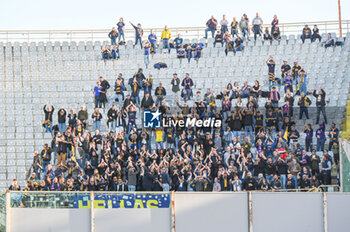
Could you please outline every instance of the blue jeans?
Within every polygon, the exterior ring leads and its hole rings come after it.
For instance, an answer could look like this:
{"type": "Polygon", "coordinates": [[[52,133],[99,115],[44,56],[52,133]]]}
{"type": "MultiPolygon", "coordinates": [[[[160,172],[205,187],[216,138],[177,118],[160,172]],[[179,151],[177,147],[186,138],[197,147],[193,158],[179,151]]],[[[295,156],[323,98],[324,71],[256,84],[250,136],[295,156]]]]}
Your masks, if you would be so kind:
{"type": "Polygon", "coordinates": [[[52,135],[52,122],[50,126],[50,128],[48,124],[45,124],[45,130],[46,128],[45,133],[50,132],[52,135]]]}
{"type": "Polygon", "coordinates": [[[273,179],[273,176],[269,175],[266,175],[266,179],[269,185],[272,181],[273,179]]]}
{"type": "Polygon", "coordinates": [[[248,30],[248,28],[243,28],[242,31],[242,35],[244,40],[246,36],[247,39],[249,39],[248,30]]]}
{"type": "Polygon", "coordinates": [[[142,41],[141,37],[137,36],[136,35],[135,42],[135,48],[139,41],[141,49],[143,48],[142,41]]]}
{"type": "Polygon", "coordinates": [[[184,92],[185,90],[184,99],[185,103],[188,99],[189,101],[191,96],[192,90],[190,89],[185,89],[184,92]]]}
{"type": "Polygon", "coordinates": [[[163,192],[169,192],[170,188],[169,184],[162,184],[163,192]]]}
{"type": "Polygon", "coordinates": [[[112,58],[111,57],[110,53],[102,53],[102,59],[104,60],[112,58]]]}
{"type": "Polygon", "coordinates": [[[169,149],[172,148],[170,149],[174,148],[174,143],[171,143],[167,142],[166,145],[166,149],[169,149]]]}
{"type": "Polygon", "coordinates": [[[123,95],[119,93],[120,94],[114,94],[109,100],[110,104],[112,105],[115,100],[118,99],[119,108],[120,107],[124,106],[123,105],[123,95]]]}
{"type": "Polygon", "coordinates": [[[248,135],[248,133],[251,141],[251,143],[255,144],[254,143],[253,127],[251,126],[245,126],[244,129],[244,133],[246,138],[248,135]]]}
{"type": "Polygon", "coordinates": [[[164,145],[163,142],[156,142],[156,149],[162,149],[165,147],[162,145],[164,145]],[[160,148],[158,148],[158,147],[159,147],[160,148]]]}
{"type": "Polygon", "coordinates": [[[100,96],[95,96],[95,108],[102,108],[102,102],[100,100],[100,96]]]}
{"type": "Polygon", "coordinates": [[[271,102],[271,103],[274,108],[278,108],[278,102],[271,102]]]}
{"type": "Polygon", "coordinates": [[[224,25],[221,27],[221,31],[223,34],[228,31],[228,29],[227,25],[224,25]]]}
{"type": "Polygon", "coordinates": [[[50,161],[42,161],[42,166],[43,164],[42,168],[43,166],[43,170],[42,170],[45,175],[46,175],[47,168],[46,170],[47,165],[49,165],[50,163],[50,161]]]}
{"type": "Polygon", "coordinates": [[[297,176],[294,176],[293,174],[292,179],[294,183],[295,189],[299,188],[298,187],[298,185],[297,176]]]}
{"type": "Polygon", "coordinates": [[[256,25],[258,26],[254,26],[253,28],[254,34],[254,40],[256,40],[258,33],[261,37],[260,29],[260,26],[256,25]]]}
{"type": "Polygon", "coordinates": [[[57,149],[59,148],[55,147],[54,154],[54,159],[53,164],[55,165],[56,164],[57,156],[57,149]]]}
{"type": "MultiPolygon", "coordinates": [[[[83,159],[83,165],[85,165],[86,161],[90,159],[90,157],[88,153],[85,153],[83,159]]],[[[83,166],[82,168],[84,168],[83,166]]]]}
{"type": "Polygon", "coordinates": [[[60,134],[63,134],[66,130],[66,123],[58,123],[58,127],[60,134]]]}
{"type": "Polygon", "coordinates": [[[137,96],[133,96],[132,94],[131,99],[131,100],[135,102],[135,103],[137,107],[140,103],[140,99],[138,95],[137,96]]]}
{"type": "Polygon", "coordinates": [[[162,102],[164,99],[164,97],[156,97],[156,104],[155,102],[156,106],[160,107],[159,106],[163,103],[162,102]]]}
{"type": "Polygon", "coordinates": [[[236,47],[235,49],[236,53],[238,51],[242,51],[243,49],[243,42],[242,44],[241,42],[240,47],[236,47]]]}
{"type": "Polygon", "coordinates": [[[76,161],[77,161],[79,166],[82,168],[84,168],[82,165],[82,160],[80,159],[76,159],[76,161]]]}
{"type": "MultiPolygon", "coordinates": [[[[37,169],[36,172],[33,168],[33,172],[36,173],[38,180],[41,180],[41,176],[39,171],[37,169]]],[[[45,173],[44,177],[46,175],[45,173]]]]}
{"type": "Polygon", "coordinates": [[[115,132],[116,124],[116,120],[112,120],[114,121],[109,122],[109,130],[115,132]]]}
{"type": "Polygon", "coordinates": [[[319,124],[320,115],[321,111],[322,113],[325,123],[327,123],[327,119],[325,110],[325,106],[321,107],[317,107],[317,113],[316,124],[319,124]]]}
{"type": "Polygon", "coordinates": [[[94,131],[99,130],[100,132],[101,121],[96,121],[94,122],[93,123],[93,129],[94,131]]]}
{"type": "Polygon", "coordinates": [[[119,59],[120,58],[119,53],[120,52],[112,51],[111,56],[112,59],[117,59],[118,58],[119,59]]]}
{"type": "Polygon", "coordinates": [[[125,37],[124,32],[123,30],[118,30],[119,35],[118,42],[119,43],[121,39],[121,37],[123,37],[123,41],[125,41],[125,37]]]}
{"type": "Polygon", "coordinates": [[[280,177],[280,179],[284,190],[286,187],[286,175],[285,174],[281,174],[280,177]]]}
{"type": "Polygon", "coordinates": [[[302,93],[304,93],[306,96],[307,92],[306,84],[301,84],[299,88],[300,95],[302,93]]]}
{"type": "Polygon", "coordinates": [[[302,119],[303,114],[305,114],[306,118],[309,119],[308,110],[308,108],[304,107],[300,107],[299,121],[300,120],[302,119]]]}
{"type": "Polygon", "coordinates": [[[168,39],[163,39],[163,49],[168,49],[169,53],[170,52],[169,41],[168,39]]]}
{"type": "Polygon", "coordinates": [[[136,190],[136,186],[134,185],[128,185],[128,191],[131,192],[135,192],[136,190]]]}
{"type": "Polygon", "coordinates": [[[156,42],[152,43],[151,42],[151,46],[153,49],[153,53],[156,54],[156,42]]]}
{"type": "Polygon", "coordinates": [[[271,91],[273,86],[275,86],[275,81],[269,80],[269,91],[271,91]]]}
{"type": "Polygon", "coordinates": [[[239,131],[233,131],[233,137],[239,137],[237,138],[241,139],[241,133],[243,132],[239,131]]]}
{"type": "Polygon", "coordinates": [[[216,29],[210,28],[209,27],[205,29],[205,38],[208,38],[208,31],[210,31],[212,35],[212,38],[214,38],[215,30],[216,29]]]}
{"type": "Polygon", "coordinates": [[[317,139],[317,149],[315,150],[320,151],[324,151],[324,147],[326,139],[324,138],[322,139],[317,139]]]}
{"type": "Polygon", "coordinates": [[[310,35],[302,34],[302,36],[301,36],[303,43],[305,40],[306,39],[311,39],[311,36],[310,35]]]}
{"type": "Polygon", "coordinates": [[[238,31],[236,30],[231,30],[232,39],[234,39],[235,34],[237,37],[238,35],[238,31]]]}
{"type": "Polygon", "coordinates": [[[179,138],[177,137],[175,137],[175,149],[177,150],[179,146],[178,147],[179,142],[179,138]]]}
{"type": "Polygon", "coordinates": [[[147,69],[149,64],[150,63],[149,58],[149,54],[146,55],[145,53],[144,58],[144,62],[147,69]]]}
{"type": "Polygon", "coordinates": [[[111,38],[111,45],[116,45],[117,43],[116,42],[116,38],[111,38]]]}

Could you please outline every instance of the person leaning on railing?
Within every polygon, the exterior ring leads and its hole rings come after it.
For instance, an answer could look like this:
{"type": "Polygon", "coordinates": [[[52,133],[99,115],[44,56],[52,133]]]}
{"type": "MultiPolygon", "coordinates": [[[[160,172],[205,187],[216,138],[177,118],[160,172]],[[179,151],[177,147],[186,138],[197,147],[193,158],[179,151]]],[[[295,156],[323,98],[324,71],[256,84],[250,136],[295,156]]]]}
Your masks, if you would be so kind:
{"type": "Polygon", "coordinates": [[[163,49],[168,49],[169,54],[170,52],[170,46],[169,41],[172,35],[171,36],[171,32],[168,28],[168,26],[165,26],[164,30],[162,31],[161,38],[163,42],[163,49]]]}
{"type": "Polygon", "coordinates": [[[118,37],[118,33],[116,28],[114,26],[110,32],[109,32],[108,36],[111,40],[111,45],[115,45],[117,44],[116,40],[118,37]]]}
{"type": "Polygon", "coordinates": [[[212,36],[212,38],[214,38],[214,34],[216,30],[217,24],[218,23],[216,19],[215,20],[214,16],[210,16],[212,17],[207,21],[206,26],[205,33],[205,37],[203,38],[207,39],[208,37],[208,32],[211,32],[212,36]]]}
{"type": "Polygon", "coordinates": [[[259,15],[259,13],[256,13],[256,17],[254,18],[252,22],[254,35],[254,40],[256,40],[258,34],[261,38],[261,29],[263,22],[262,18],[259,15]]]}

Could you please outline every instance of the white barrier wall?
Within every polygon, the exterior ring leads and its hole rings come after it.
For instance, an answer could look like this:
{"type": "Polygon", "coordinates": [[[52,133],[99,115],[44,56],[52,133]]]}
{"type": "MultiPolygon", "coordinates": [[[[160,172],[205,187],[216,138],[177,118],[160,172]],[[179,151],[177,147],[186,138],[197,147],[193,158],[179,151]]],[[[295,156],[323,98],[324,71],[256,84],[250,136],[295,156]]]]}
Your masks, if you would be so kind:
{"type": "Polygon", "coordinates": [[[140,232],[164,232],[171,231],[171,209],[166,209],[161,208],[157,209],[95,209],[95,232],[103,232],[110,231],[127,232],[131,231],[140,232]]]}
{"type": "Polygon", "coordinates": [[[252,193],[252,210],[253,232],[282,232],[287,232],[317,232],[324,231],[323,226],[323,203],[322,193],[252,193]]]}
{"type": "Polygon", "coordinates": [[[345,193],[341,194],[335,193],[328,193],[327,196],[327,224],[328,232],[332,232],[334,231],[339,232],[343,232],[350,231],[350,193],[345,193]]]}
{"type": "Polygon", "coordinates": [[[175,224],[176,232],[187,232],[189,231],[194,232],[217,231],[248,231],[248,206],[247,208],[248,199],[246,193],[175,193],[175,224]]]}
{"type": "Polygon", "coordinates": [[[7,226],[7,231],[16,232],[81,232],[86,232],[91,231],[90,224],[90,209],[55,209],[25,208],[11,208],[9,213],[10,217],[10,226],[7,226]]]}
{"type": "Polygon", "coordinates": [[[197,232],[228,231],[251,232],[305,232],[345,232],[350,231],[350,193],[270,193],[229,193],[176,193],[174,198],[175,206],[175,231],[172,231],[172,208],[112,208],[66,209],[14,208],[7,208],[7,232],[63,232],[67,231],[82,232],[92,231],[97,232],[113,231],[124,232],[197,232]]]}

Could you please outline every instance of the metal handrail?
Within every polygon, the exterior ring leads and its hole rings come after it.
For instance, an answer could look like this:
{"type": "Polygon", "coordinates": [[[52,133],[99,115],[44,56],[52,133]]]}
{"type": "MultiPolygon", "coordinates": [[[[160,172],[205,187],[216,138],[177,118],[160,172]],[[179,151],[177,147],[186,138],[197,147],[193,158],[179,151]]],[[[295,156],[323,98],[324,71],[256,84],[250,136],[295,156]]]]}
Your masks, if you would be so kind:
{"type": "MultiPolygon", "coordinates": [[[[75,30],[0,30],[0,42],[13,42],[17,41],[24,42],[47,41],[75,41],[79,40],[88,41],[95,41],[108,40],[107,34],[111,29],[79,29],[75,30]]],[[[279,26],[282,35],[301,34],[303,27],[307,24],[312,28],[314,24],[317,24],[321,33],[338,33],[339,29],[339,23],[336,19],[332,21],[316,21],[302,22],[280,23],[279,26]]],[[[172,27],[168,28],[172,31],[173,39],[179,33],[186,39],[199,39],[204,36],[205,26],[200,26],[198,27],[172,27]]],[[[135,32],[133,28],[125,29],[125,34],[126,40],[134,40],[135,32]]],[[[350,20],[342,20],[343,33],[345,34],[350,31],[350,20]]],[[[146,28],[144,30],[145,38],[151,29],[152,29],[159,34],[164,28],[146,28]]],[[[263,28],[272,26],[269,24],[264,24],[263,28]]]]}

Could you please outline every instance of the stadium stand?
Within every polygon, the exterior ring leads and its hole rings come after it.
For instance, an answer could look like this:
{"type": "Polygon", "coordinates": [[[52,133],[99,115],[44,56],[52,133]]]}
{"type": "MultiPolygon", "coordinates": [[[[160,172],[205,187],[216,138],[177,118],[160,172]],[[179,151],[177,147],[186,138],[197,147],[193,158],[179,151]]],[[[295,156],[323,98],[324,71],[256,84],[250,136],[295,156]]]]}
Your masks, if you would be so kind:
{"type": "MultiPolygon", "coordinates": [[[[315,86],[322,87],[327,94],[326,100],[327,106],[326,112],[328,118],[327,133],[330,129],[329,124],[333,122],[341,127],[348,99],[350,76],[349,63],[350,41],[346,39],[343,46],[337,46],[326,49],[320,46],[318,41],[312,43],[307,39],[304,44],[299,36],[292,35],[281,37],[280,41],[264,41],[259,37],[254,41],[244,41],[244,51],[225,54],[225,47],[218,44],[214,47],[212,38],[197,40],[184,39],[184,44],[197,43],[203,43],[202,55],[198,62],[193,61],[189,62],[178,59],[175,49],[171,49],[170,53],[162,50],[162,44],[159,44],[158,53],[150,56],[150,66],[146,69],[144,61],[144,51],[133,45],[133,41],[127,41],[126,45],[119,45],[120,60],[101,60],[101,51],[109,42],[74,41],[70,42],[6,43],[0,43],[0,89],[2,93],[0,97],[0,114],[4,116],[0,123],[0,191],[7,189],[12,183],[13,179],[18,178],[20,187],[25,188],[28,171],[33,163],[33,151],[42,151],[44,143],[51,144],[52,137],[50,133],[45,133],[42,125],[44,121],[43,106],[51,104],[56,108],[53,114],[53,125],[57,124],[57,111],[63,107],[67,112],[72,108],[76,113],[82,106],[86,106],[89,117],[89,128],[91,132],[93,123],[91,117],[94,110],[94,99],[92,93],[94,87],[100,76],[109,81],[112,87],[108,92],[108,100],[113,94],[114,81],[120,72],[126,81],[136,73],[139,68],[143,68],[145,76],[152,74],[153,80],[152,94],[157,86],[162,83],[168,94],[165,101],[168,106],[176,108],[176,101],[181,96],[172,92],[171,78],[175,72],[182,81],[188,72],[194,83],[193,92],[201,91],[201,96],[209,89],[218,94],[224,90],[228,83],[238,82],[241,87],[246,80],[251,86],[257,79],[261,84],[263,91],[268,91],[268,84],[267,66],[265,62],[269,55],[273,56],[276,63],[276,77],[280,75],[279,69],[285,59],[290,65],[296,60],[308,73],[307,83],[308,89],[312,91],[315,86]],[[166,63],[169,68],[157,70],[152,68],[154,64],[159,62],[166,63]]],[[[305,135],[302,131],[305,123],[316,124],[315,115],[316,108],[310,108],[310,120],[296,122],[296,127],[300,134],[300,144],[304,147],[305,135]]],[[[102,112],[101,134],[108,133],[106,113],[110,107],[106,107],[102,112]]],[[[267,100],[261,97],[256,100],[260,107],[264,106],[267,100]]],[[[139,110],[136,123],[139,127],[142,123],[139,110]]],[[[282,87],[278,87],[283,100],[285,95],[282,87]]],[[[309,96],[315,107],[315,97],[309,96]]],[[[221,105],[221,100],[215,99],[216,105],[221,105]]],[[[195,100],[191,100],[187,102],[191,107],[195,100]]],[[[236,104],[237,99],[232,99],[232,105],[236,104]]],[[[126,95],[131,91],[128,85],[126,95]]],[[[295,111],[299,107],[294,103],[295,111]]],[[[322,42],[327,38],[323,35],[322,42]]],[[[180,106],[184,103],[181,99],[180,106]]]]}

